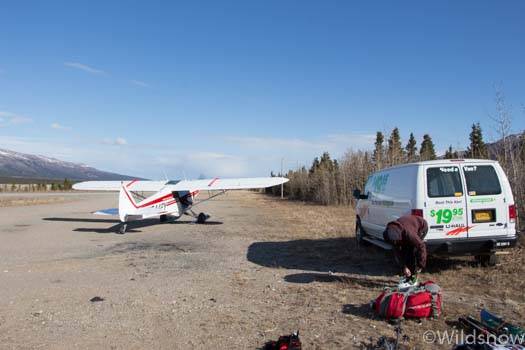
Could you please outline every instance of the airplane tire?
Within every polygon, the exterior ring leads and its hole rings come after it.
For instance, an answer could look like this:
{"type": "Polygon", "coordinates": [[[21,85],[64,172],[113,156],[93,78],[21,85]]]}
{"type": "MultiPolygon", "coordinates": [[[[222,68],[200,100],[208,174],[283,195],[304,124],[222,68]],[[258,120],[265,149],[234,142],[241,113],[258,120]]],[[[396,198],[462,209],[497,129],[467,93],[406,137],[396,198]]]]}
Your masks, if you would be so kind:
{"type": "Polygon", "coordinates": [[[206,214],[201,212],[197,217],[197,223],[202,224],[206,222],[207,218],[208,218],[206,214]]]}
{"type": "Polygon", "coordinates": [[[161,223],[162,223],[166,222],[168,218],[167,215],[160,215],[159,219],[161,223]]]}
{"type": "Polygon", "coordinates": [[[123,234],[125,233],[127,228],[127,224],[126,223],[122,223],[124,224],[121,224],[117,232],[119,234],[123,234]]]}

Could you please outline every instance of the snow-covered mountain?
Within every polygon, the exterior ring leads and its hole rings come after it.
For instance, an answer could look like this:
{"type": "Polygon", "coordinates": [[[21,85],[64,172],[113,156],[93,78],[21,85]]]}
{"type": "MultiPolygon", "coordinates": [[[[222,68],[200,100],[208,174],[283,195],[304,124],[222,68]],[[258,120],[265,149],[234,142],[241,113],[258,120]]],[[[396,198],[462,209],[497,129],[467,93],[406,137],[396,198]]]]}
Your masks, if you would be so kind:
{"type": "Polygon", "coordinates": [[[41,179],[66,179],[75,180],[126,180],[133,179],[133,177],[99,170],[83,164],[68,162],[44,156],[27,154],[3,149],[0,149],[0,177],[34,178],[41,179]]]}

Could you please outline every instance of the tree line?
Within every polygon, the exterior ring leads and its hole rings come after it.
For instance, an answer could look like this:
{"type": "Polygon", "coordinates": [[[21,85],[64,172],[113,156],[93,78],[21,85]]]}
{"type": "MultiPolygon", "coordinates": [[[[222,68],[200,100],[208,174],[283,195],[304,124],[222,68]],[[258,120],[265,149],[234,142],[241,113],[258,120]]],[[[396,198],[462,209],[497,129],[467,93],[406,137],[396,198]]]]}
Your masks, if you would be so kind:
{"type": "MultiPolygon", "coordinates": [[[[390,166],[422,160],[429,160],[436,159],[435,148],[431,136],[425,133],[418,150],[417,141],[411,132],[407,143],[403,146],[399,130],[396,126],[391,132],[387,141],[383,132],[377,132],[373,151],[349,150],[338,160],[332,159],[329,153],[325,152],[319,157],[314,158],[312,165],[308,168],[304,166],[298,169],[289,171],[284,175],[291,180],[284,185],[284,193],[289,199],[319,203],[325,205],[344,205],[353,204],[354,200],[352,194],[355,188],[363,189],[368,176],[373,172],[390,166]]],[[[280,195],[280,188],[269,188],[268,192],[275,195],[280,195]]]]}
{"type": "MultiPolygon", "coordinates": [[[[328,152],[324,152],[320,157],[316,157],[309,168],[304,166],[284,174],[290,180],[284,186],[284,193],[289,199],[316,203],[324,205],[346,205],[355,204],[352,194],[354,189],[363,189],[367,179],[372,172],[388,167],[411,162],[431,160],[437,159],[434,142],[429,134],[424,134],[419,144],[411,132],[406,143],[402,142],[399,129],[395,127],[387,137],[379,130],[376,135],[373,151],[349,150],[339,159],[332,159],[328,152]]],[[[472,124],[469,136],[469,147],[464,151],[454,150],[450,145],[442,157],[446,159],[460,159],[464,158],[491,159],[498,160],[509,178],[522,223],[525,223],[525,141],[525,132],[515,135],[510,135],[510,115],[502,98],[497,96],[497,112],[492,118],[496,125],[496,131],[499,139],[490,150],[484,140],[483,133],[480,123],[472,124]]],[[[267,189],[267,193],[280,196],[280,187],[267,189]]]]}
{"type": "Polygon", "coordinates": [[[34,180],[37,181],[42,181],[37,183],[30,183],[31,180],[26,180],[26,182],[21,183],[17,183],[13,182],[0,184],[0,192],[33,192],[56,191],[67,191],[72,190],[73,182],[66,178],[62,181],[46,180],[34,180]]]}

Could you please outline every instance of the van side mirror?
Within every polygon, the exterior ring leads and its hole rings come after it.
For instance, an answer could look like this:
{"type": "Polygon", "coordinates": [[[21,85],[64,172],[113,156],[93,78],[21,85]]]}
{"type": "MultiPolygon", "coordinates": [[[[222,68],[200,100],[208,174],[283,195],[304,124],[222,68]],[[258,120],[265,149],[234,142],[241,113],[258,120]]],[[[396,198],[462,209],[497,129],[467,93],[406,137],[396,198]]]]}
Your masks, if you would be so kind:
{"type": "Polygon", "coordinates": [[[353,197],[357,199],[368,199],[368,195],[366,195],[362,194],[360,190],[359,189],[355,189],[353,192],[353,197]]]}

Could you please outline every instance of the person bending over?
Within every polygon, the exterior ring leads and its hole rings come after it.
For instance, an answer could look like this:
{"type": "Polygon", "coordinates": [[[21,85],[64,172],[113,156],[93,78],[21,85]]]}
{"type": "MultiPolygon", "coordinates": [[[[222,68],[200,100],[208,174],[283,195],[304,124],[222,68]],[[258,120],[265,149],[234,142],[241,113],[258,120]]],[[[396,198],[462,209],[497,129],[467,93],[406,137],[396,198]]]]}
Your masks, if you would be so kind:
{"type": "Polygon", "coordinates": [[[384,240],[393,246],[394,255],[397,262],[402,267],[402,271],[405,277],[412,277],[418,274],[426,265],[427,255],[427,251],[424,239],[428,231],[428,225],[425,219],[421,217],[413,215],[405,215],[394,221],[388,223],[383,234],[384,240]]]}

